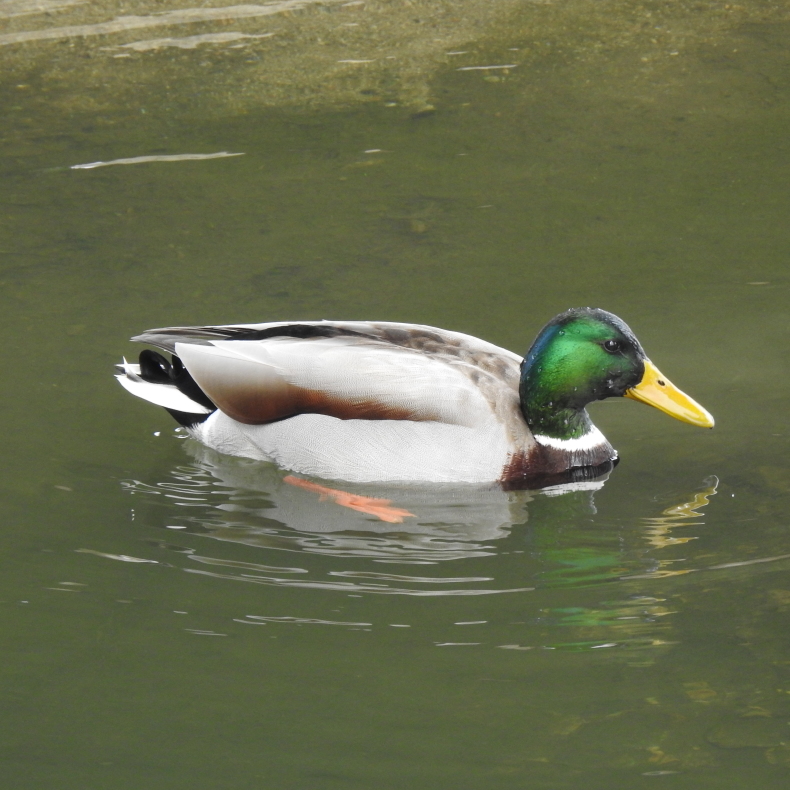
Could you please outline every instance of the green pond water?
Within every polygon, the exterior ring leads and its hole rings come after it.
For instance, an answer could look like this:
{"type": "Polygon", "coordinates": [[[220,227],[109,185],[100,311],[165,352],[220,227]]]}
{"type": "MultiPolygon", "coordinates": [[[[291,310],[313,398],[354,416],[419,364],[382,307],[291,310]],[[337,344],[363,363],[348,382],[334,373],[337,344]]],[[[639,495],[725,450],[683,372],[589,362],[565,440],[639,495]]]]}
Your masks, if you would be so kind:
{"type": "Polygon", "coordinates": [[[0,88],[0,300],[3,424],[0,716],[0,784],[7,788],[140,790],[399,788],[786,789],[790,770],[790,433],[788,398],[790,203],[790,24],[754,5],[755,16],[709,36],[644,49],[629,39],[620,49],[564,16],[537,40],[526,17],[426,73],[419,101],[394,92],[331,105],[244,101],[234,110],[199,96],[199,81],[228,80],[244,56],[160,54],[162,74],[201,61],[180,104],[177,86],[147,80],[136,94],[79,71],[50,80],[69,43],[34,43],[36,57],[6,69],[0,88]],[[284,483],[285,470],[207,452],[178,433],[166,412],[129,396],[112,378],[114,363],[137,352],[127,338],[155,326],[330,318],[412,321],[468,332],[522,353],[548,318],[572,305],[608,308],[629,323],[658,367],[717,417],[715,431],[698,430],[631,401],[594,403],[591,416],[621,454],[621,464],[594,491],[505,492],[458,486],[344,486],[410,510],[416,517],[392,525],[284,483]],[[224,152],[242,156],[76,169],[70,166],[122,158],[224,152]],[[457,71],[464,66],[509,64],[518,68],[457,71]],[[575,42],[573,53],[556,52],[564,38],[575,42]]]}

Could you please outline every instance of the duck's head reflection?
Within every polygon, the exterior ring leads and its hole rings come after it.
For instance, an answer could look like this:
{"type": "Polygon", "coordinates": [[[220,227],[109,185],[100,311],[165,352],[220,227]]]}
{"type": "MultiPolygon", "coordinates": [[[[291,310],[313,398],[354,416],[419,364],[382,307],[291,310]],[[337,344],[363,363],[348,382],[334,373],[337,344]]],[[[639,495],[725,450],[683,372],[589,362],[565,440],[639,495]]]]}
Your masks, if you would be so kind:
{"type": "MultiPolygon", "coordinates": [[[[186,443],[195,465],[174,468],[171,479],[153,485],[131,480],[124,485],[134,493],[161,495],[172,504],[184,507],[181,527],[223,540],[271,549],[287,549],[343,557],[369,558],[381,562],[424,564],[497,554],[493,543],[509,536],[513,526],[527,523],[527,505],[538,493],[532,490],[505,491],[500,488],[465,485],[356,484],[352,487],[301,478],[284,472],[272,464],[221,455],[193,442],[186,443]]],[[[595,476],[586,475],[542,489],[540,496],[563,497],[564,511],[594,512],[593,495],[608,479],[609,469],[595,476]]]]}

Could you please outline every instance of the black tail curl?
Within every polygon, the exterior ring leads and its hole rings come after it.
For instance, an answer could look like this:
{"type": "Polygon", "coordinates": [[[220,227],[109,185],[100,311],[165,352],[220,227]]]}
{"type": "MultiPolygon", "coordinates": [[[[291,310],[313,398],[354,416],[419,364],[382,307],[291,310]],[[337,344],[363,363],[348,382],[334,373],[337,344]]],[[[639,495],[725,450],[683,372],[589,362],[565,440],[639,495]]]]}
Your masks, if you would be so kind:
{"type": "MultiPolygon", "coordinates": [[[[143,380],[152,383],[174,385],[183,393],[192,400],[209,409],[215,411],[217,407],[200,388],[191,376],[178,356],[172,355],[171,360],[167,360],[163,355],[147,348],[139,354],[140,375],[143,380]]],[[[177,422],[184,427],[191,427],[204,421],[211,414],[198,414],[166,409],[177,422]]]]}

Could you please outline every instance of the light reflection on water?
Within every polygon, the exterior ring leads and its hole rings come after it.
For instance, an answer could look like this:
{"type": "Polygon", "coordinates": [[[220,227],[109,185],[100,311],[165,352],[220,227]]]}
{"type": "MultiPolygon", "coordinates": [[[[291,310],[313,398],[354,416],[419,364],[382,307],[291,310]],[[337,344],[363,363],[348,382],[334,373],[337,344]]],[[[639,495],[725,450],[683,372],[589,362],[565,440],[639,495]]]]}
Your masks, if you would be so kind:
{"type": "MultiPolygon", "coordinates": [[[[533,595],[552,590],[564,593],[528,603],[524,621],[476,623],[493,637],[476,643],[433,641],[441,646],[485,646],[512,650],[557,649],[569,651],[611,648],[656,648],[674,644],[671,621],[678,608],[648,582],[697,570],[693,559],[661,555],[695,540],[694,527],[704,527],[704,511],[720,485],[717,477],[706,478],[701,488],[643,517],[622,522],[597,511],[595,499],[609,477],[547,491],[505,491],[492,487],[456,486],[354,485],[351,494],[389,502],[414,514],[397,524],[339,505],[336,499],[320,495],[321,484],[290,485],[288,475],[271,464],[223,456],[191,442],[183,443],[194,463],[176,466],[161,481],[123,481],[122,486],[134,499],[135,515],[145,512],[144,521],[172,530],[186,545],[154,540],[148,542],[183,559],[170,561],[187,573],[218,579],[288,589],[306,589],[333,594],[442,598],[501,595],[533,595]],[[244,559],[220,557],[206,550],[205,538],[246,547],[244,559]],[[279,563],[280,551],[304,558],[302,562],[279,563]],[[592,599],[585,591],[593,588],[609,591],[592,599]],[[518,631],[521,641],[499,642],[518,631]],[[418,573],[408,572],[414,565],[423,569],[418,573]],[[400,566],[388,572],[381,565],[400,566]]],[[[258,614],[252,622],[320,623],[323,617],[258,614]]],[[[379,628],[383,623],[369,623],[364,627],[379,628]]],[[[249,623],[247,615],[234,621],[249,623]]]]}

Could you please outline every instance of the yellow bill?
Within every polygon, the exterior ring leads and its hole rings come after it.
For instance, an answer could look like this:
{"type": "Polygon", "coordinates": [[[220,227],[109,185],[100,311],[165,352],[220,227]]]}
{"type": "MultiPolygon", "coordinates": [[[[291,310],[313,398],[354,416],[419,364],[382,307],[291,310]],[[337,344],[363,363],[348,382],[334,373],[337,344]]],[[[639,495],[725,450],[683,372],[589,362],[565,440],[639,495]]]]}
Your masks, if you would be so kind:
{"type": "Polygon", "coordinates": [[[627,397],[652,406],[679,420],[702,427],[710,428],[714,427],[714,420],[711,414],[695,401],[671,383],[649,360],[644,360],[645,370],[641,383],[623,393],[627,397]]]}

